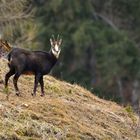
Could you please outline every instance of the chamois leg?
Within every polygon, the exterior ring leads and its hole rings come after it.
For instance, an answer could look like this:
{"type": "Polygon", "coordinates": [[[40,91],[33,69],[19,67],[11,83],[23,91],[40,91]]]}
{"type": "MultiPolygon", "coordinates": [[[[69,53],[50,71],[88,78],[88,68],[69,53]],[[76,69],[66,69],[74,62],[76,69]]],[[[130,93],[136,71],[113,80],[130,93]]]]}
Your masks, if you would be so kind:
{"type": "Polygon", "coordinates": [[[39,82],[41,86],[41,96],[42,96],[46,95],[44,93],[44,85],[43,76],[41,76],[39,80],[39,82]]]}
{"type": "Polygon", "coordinates": [[[16,94],[18,97],[20,93],[19,92],[18,85],[17,87],[17,82],[19,78],[20,74],[18,72],[14,75],[13,80],[13,82],[16,93],[16,94]]]}
{"type": "Polygon", "coordinates": [[[38,84],[39,80],[41,76],[42,75],[39,74],[35,75],[34,86],[34,87],[32,96],[36,96],[36,91],[38,84]]]}
{"type": "Polygon", "coordinates": [[[9,87],[8,86],[8,81],[11,76],[15,74],[15,71],[11,69],[10,70],[5,76],[5,88],[9,87]]]}

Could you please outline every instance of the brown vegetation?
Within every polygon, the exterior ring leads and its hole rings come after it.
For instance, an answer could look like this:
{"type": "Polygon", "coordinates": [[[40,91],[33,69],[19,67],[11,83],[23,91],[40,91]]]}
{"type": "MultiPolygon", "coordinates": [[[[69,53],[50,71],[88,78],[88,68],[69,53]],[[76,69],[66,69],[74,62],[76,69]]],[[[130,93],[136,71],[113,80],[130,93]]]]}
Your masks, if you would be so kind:
{"type": "MultiPolygon", "coordinates": [[[[19,80],[19,86],[21,90],[22,97],[17,97],[14,92],[12,83],[12,79],[10,79],[9,84],[9,88],[8,92],[10,92],[9,101],[6,100],[6,91],[3,90],[3,84],[1,81],[0,88],[0,139],[11,140],[15,139],[18,140],[24,140],[28,139],[37,140],[44,140],[48,139],[57,140],[104,140],[110,140],[115,139],[120,140],[124,139],[133,140],[139,139],[140,137],[135,135],[135,129],[138,122],[138,118],[132,111],[129,107],[124,108],[110,101],[106,101],[95,96],[85,89],[77,85],[72,85],[63,81],[59,81],[54,78],[50,76],[45,76],[45,90],[46,94],[45,97],[40,97],[39,90],[36,97],[32,97],[31,94],[33,87],[33,76],[22,76],[19,80]]],[[[4,79],[4,75],[7,71],[6,60],[0,59],[0,80],[4,79]]]]}

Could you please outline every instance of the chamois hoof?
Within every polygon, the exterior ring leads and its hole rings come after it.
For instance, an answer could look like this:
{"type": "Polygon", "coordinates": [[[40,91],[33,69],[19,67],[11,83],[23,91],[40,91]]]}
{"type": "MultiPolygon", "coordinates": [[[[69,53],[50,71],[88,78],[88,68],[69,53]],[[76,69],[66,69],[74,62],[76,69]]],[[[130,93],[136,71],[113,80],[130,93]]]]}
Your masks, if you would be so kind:
{"type": "Polygon", "coordinates": [[[43,97],[46,95],[44,94],[42,94],[39,96],[43,97]]]}
{"type": "Polygon", "coordinates": [[[16,96],[20,96],[20,93],[18,92],[16,92],[16,96]]]}
{"type": "Polygon", "coordinates": [[[31,93],[31,94],[34,98],[36,95],[37,94],[31,93]]]}

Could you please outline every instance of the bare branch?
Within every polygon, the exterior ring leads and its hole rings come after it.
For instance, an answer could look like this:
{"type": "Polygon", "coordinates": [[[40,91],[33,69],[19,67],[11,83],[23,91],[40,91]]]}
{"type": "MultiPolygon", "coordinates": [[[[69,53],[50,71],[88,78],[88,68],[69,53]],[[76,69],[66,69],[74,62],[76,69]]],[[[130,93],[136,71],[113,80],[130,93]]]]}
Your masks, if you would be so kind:
{"type": "Polygon", "coordinates": [[[19,34],[18,38],[23,38],[21,37],[25,35],[23,34],[27,34],[28,37],[28,35],[27,30],[23,28],[27,25],[28,22],[29,24],[31,23],[26,21],[32,21],[30,20],[33,16],[34,10],[32,5],[31,0],[0,0],[0,32],[1,35],[12,39],[10,40],[13,40],[14,35],[18,29],[18,32],[20,32],[20,36],[19,34]]]}
{"type": "Polygon", "coordinates": [[[117,26],[109,19],[106,17],[98,13],[94,13],[94,15],[93,15],[95,19],[100,19],[104,21],[104,22],[110,26],[115,30],[118,30],[117,26]]]}

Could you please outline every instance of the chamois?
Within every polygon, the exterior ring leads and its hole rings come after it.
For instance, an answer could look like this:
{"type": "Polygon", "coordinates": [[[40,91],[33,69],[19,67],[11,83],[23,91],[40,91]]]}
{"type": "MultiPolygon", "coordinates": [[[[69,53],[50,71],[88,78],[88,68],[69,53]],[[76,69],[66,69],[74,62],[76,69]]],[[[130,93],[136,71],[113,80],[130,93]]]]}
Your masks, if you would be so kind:
{"type": "Polygon", "coordinates": [[[32,95],[35,96],[38,83],[40,83],[41,87],[41,96],[44,96],[44,87],[43,76],[49,73],[50,71],[57,61],[61,50],[60,46],[62,42],[62,39],[59,39],[59,35],[56,40],[53,35],[53,38],[50,38],[50,40],[51,48],[49,52],[39,51],[29,51],[24,49],[18,48],[13,48],[6,42],[8,41],[0,41],[0,50],[2,47],[4,51],[5,49],[5,52],[8,52],[8,61],[9,71],[5,76],[5,88],[9,87],[8,86],[8,81],[11,76],[14,75],[13,80],[13,82],[16,94],[18,97],[20,94],[19,89],[17,85],[17,82],[21,74],[31,74],[35,75],[34,86],[33,92],[32,95]]]}

